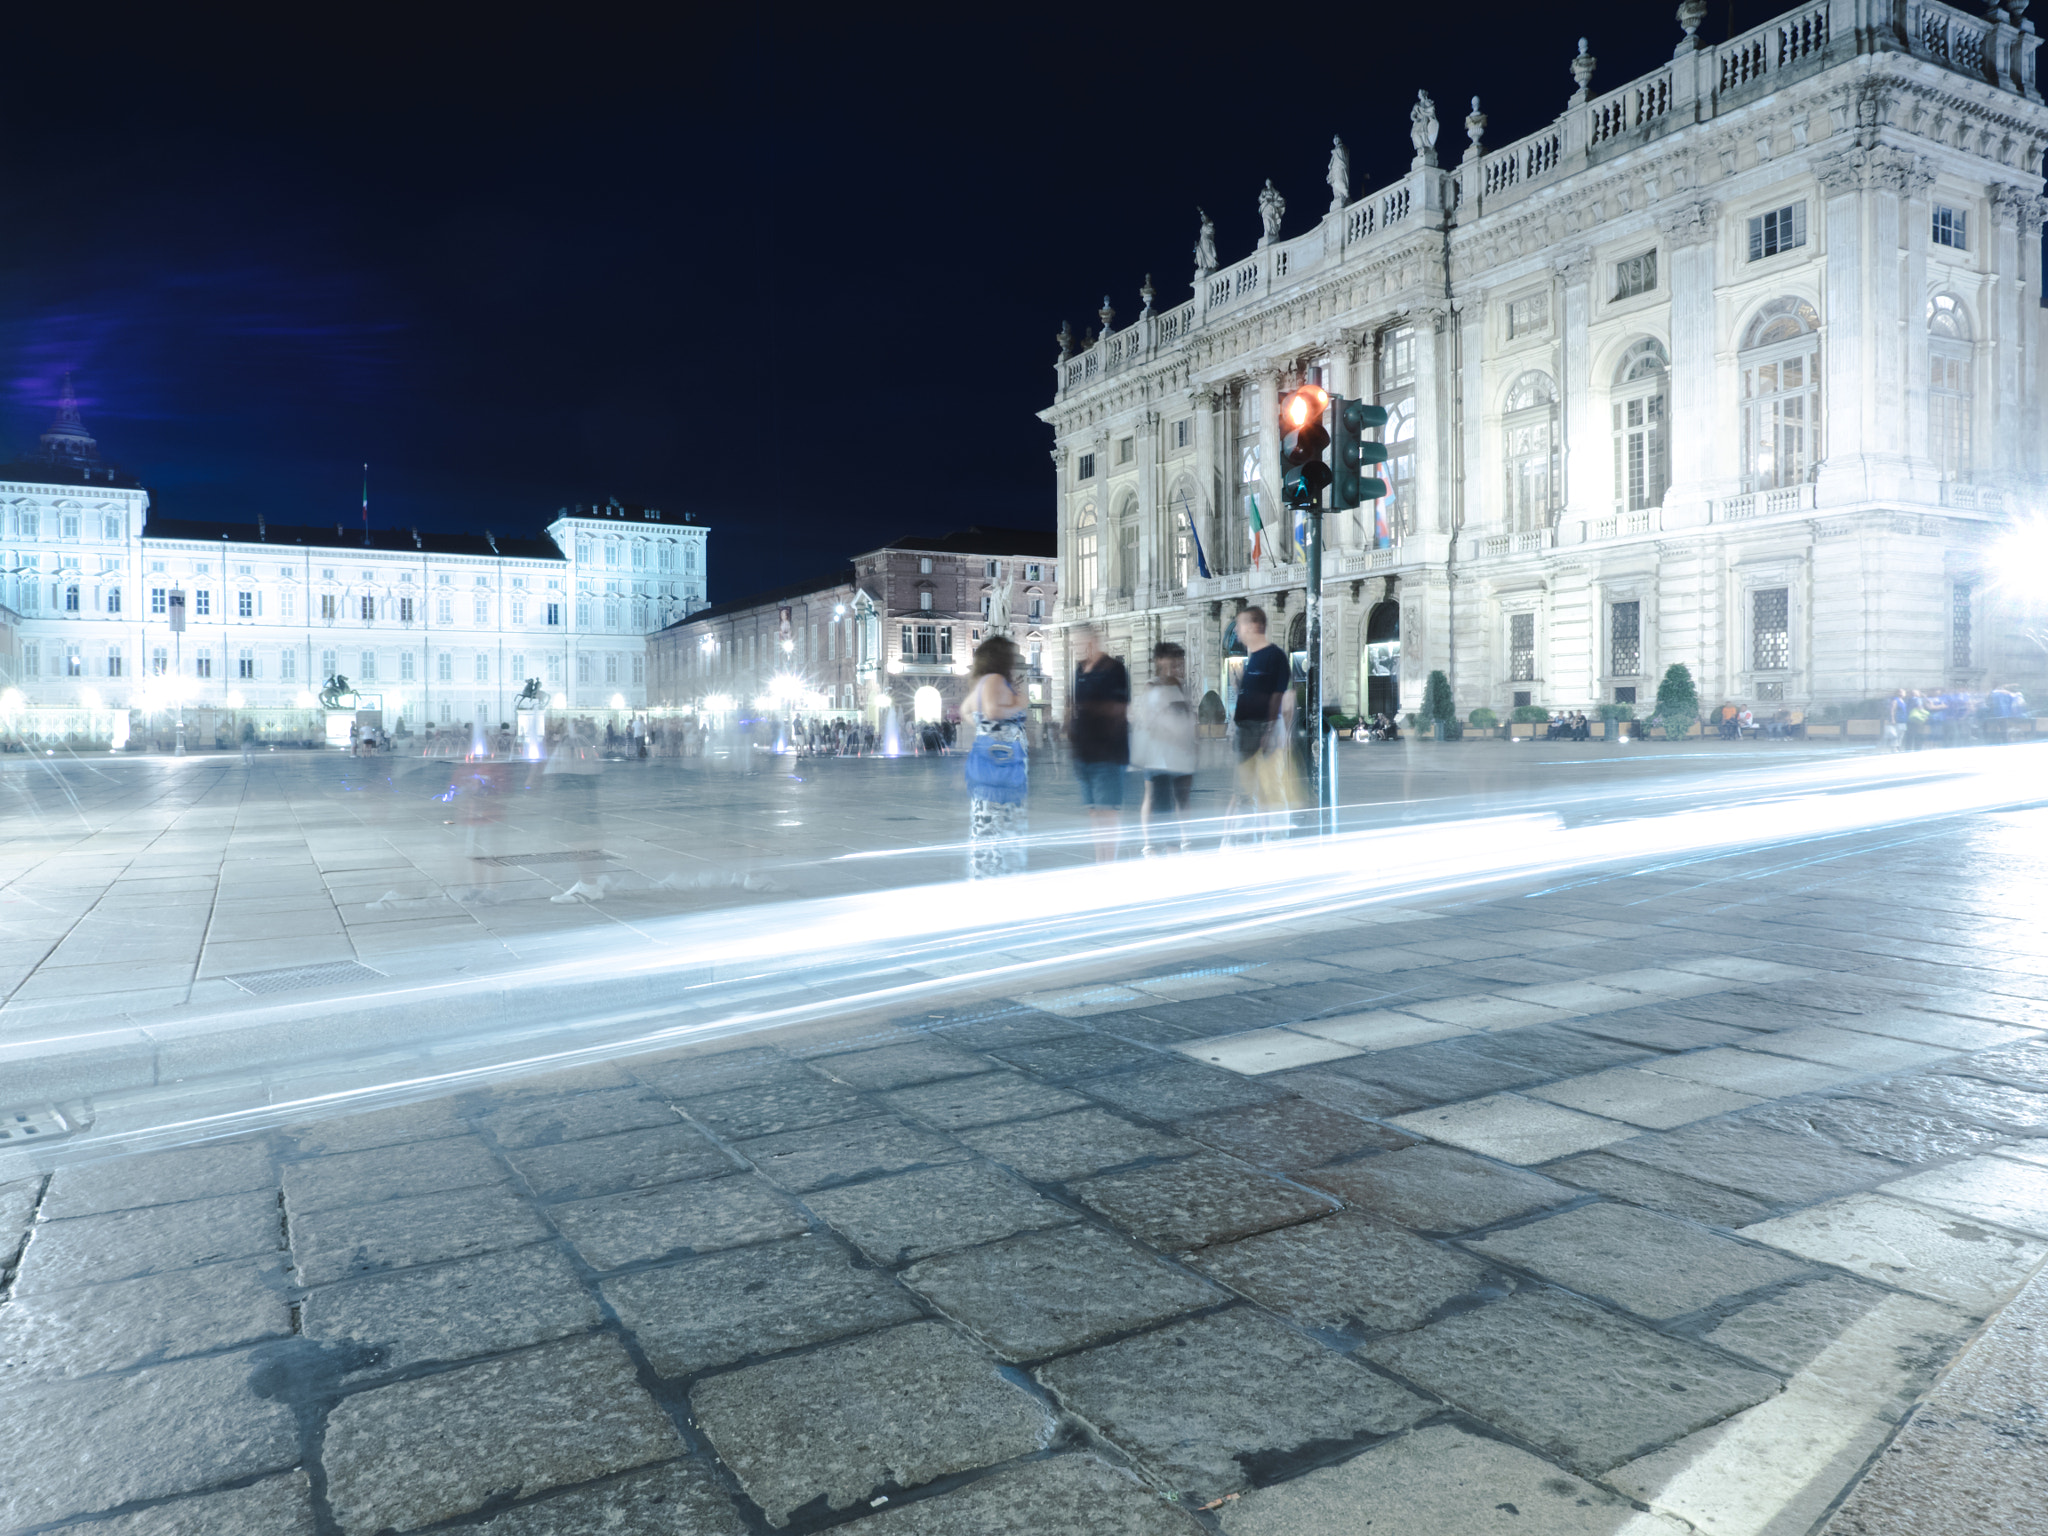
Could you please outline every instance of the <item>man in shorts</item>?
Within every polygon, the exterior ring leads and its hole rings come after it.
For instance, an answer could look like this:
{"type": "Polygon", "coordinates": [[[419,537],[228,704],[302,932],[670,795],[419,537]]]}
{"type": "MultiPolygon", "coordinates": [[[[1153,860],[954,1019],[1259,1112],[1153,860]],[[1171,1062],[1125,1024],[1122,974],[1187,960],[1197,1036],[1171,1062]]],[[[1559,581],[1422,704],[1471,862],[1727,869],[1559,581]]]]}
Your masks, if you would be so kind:
{"type": "Polygon", "coordinates": [[[1129,761],[1128,712],[1131,699],[1130,677],[1123,663],[1103,650],[1098,633],[1085,625],[1072,631],[1077,663],[1068,703],[1066,733],[1082,798],[1094,829],[1096,859],[1102,863],[1116,858],[1126,765],[1129,761]]]}
{"type": "Polygon", "coordinates": [[[1246,651],[1246,662],[1239,686],[1234,717],[1238,770],[1231,810],[1247,801],[1258,814],[1255,825],[1262,836],[1279,830],[1285,823],[1276,819],[1288,810],[1288,737],[1293,711],[1292,667],[1286,652],[1269,638],[1267,614],[1261,607],[1248,606],[1235,619],[1237,634],[1246,651]]]}

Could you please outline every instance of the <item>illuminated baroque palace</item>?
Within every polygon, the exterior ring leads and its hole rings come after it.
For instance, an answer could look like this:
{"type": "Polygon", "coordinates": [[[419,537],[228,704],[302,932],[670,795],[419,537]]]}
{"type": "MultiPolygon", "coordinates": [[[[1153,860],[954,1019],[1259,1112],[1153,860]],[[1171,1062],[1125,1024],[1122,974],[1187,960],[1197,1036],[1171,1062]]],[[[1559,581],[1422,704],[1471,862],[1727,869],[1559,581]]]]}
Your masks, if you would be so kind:
{"type": "Polygon", "coordinates": [[[1896,688],[2039,681],[2042,655],[2003,620],[1992,545],[2006,523],[2043,508],[2041,177],[2048,132],[2025,1],[1969,10],[1925,0],[1820,0],[1716,46],[1697,38],[1709,5],[1686,0],[1671,64],[1602,94],[1586,46],[1569,65],[1579,88],[1555,122],[1496,148],[1476,99],[1454,164],[1426,95],[1413,108],[1413,164],[1401,181],[1354,199],[1343,144],[1331,153],[1328,207],[1306,231],[1283,239],[1284,200],[1270,182],[1259,200],[1265,235],[1250,255],[1220,264],[1205,216],[1190,301],[1158,305],[1148,279],[1141,316],[1120,330],[1105,299],[1101,334],[1078,347],[1063,330],[1053,405],[1064,625],[1093,622],[1134,662],[1162,637],[1187,644],[1195,677],[1229,695],[1231,615],[1257,602],[1299,651],[1305,567],[1274,496],[1278,402],[1304,380],[1388,408],[1389,498],[1326,520],[1326,650],[1333,706],[1415,710],[1431,669],[1451,676],[1460,708],[1648,701],[1669,663],[1691,667],[1703,698],[1799,708],[1865,699],[1896,688]]]}

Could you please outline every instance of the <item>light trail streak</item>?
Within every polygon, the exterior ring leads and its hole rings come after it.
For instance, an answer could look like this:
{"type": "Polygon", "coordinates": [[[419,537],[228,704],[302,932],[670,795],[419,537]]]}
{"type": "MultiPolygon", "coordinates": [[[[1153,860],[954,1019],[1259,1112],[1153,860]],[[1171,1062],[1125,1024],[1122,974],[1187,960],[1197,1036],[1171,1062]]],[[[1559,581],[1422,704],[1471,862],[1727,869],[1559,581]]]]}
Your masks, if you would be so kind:
{"type": "Polygon", "coordinates": [[[52,1154],[105,1153],[142,1136],[206,1137],[399,1097],[418,1098],[501,1077],[965,997],[1005,997],[1179,953],[1241,943],[1260,927],[1598,869],[1643,873],[1768,846],[1803,846],[1838,837],[2043,804],[2037,751],[1989,749],[1945,754],[1938,764],[1872,763],[1769,775],[1771,797],[1570,825],[1555,811],[1443,821],[1119,863],[1040,871],[990,883],[957,882],[680,916],[645,925],[646,943],[602,942],[571,957],[491,974],[395,983],[348,997],[251,1006],[202,1018],[145,1020],[131,1027],[62,1031],[0,1047],[0,1104],[26,1097],[6,1090],[8,1076],[62,1061],[149,1054],[158,1081],[263,1083],[389,1068],[372,1084],[50,1145],[52,1154]]]}

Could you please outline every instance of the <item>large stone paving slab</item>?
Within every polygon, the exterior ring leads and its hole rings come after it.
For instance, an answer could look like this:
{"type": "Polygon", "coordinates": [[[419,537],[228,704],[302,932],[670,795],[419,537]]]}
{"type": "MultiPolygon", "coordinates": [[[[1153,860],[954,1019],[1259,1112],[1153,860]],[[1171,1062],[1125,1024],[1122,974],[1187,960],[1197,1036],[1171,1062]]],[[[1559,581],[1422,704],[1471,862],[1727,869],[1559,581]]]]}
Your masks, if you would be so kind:
{"type": "Polygon", "coordinates": [[[1278,1095],[1272,1088],[1230,1072],[1184,1060],[1168,1060],[1108,1076],[1088,1079],[1075,1084],[1078,1089],[1112,1105],[1164,1123],[1274,1100],[1278,1095]]]}
{"type": "Polygon", "coordinates": [[[258,1144],[240,1143],[186,1148],[65,1167],[53,1174],[41,1208],[42,1220],[53,1220],[273,1188],[278,1181],[268,1150],[258,1144]]]}
{"type": "Polygon", "coordinates": [[[283,1176],[286,1204],[295,1217],[317,1211],[384,1200],[509,1182],[509,1174],[489,1147],[472,1137],[459,1137],[339,1154],[285,1165],[283,1176]]]}
{"type": "Polygon", "coordinates": [[[1073,1349],[1102,1337],[1155,1323],[1175,1315],[1228,1301],[1227,1293],[1096,1228],[1079,1227],[1031,1234],[919,1263],[902,1272],[902,1281],[1013,1360],[1035,1359],[1073,1349]]]}
{"type": "Polygon", "coordinates": [[[476,1510],[494,1497],[529,1495],[681,1455],[683,1443],[665,1414],[640,1386],[626,1351],[613,1337],[597,1336],[557,1343],[461,1369],[345,1397],[329,1414],[323,1450],[330,1507],[347,1536],[371,1536],[385,1529],[409,1531],[476,1510]]]}
{"type": "MultiPolygon", "coordinates": [[[[1500,1060],[1477,1049],[1471,1037],[1459,1038],[1376,1052],[1327,1065],[1320,1070],[1361,1078],[1424,1106],[1470,1099],[1543,1081],[1556,1074],[1520,1062],[1500,1060]]],[[[1277,1084],[1285,1079],[1275,1078],[1268,1081],[1277,1084]]]]}
{"type": "Polygon", "coordinates": [[[1832,1096],[1802,1097],[1762,1106],[1742,1116],[1748,1123],[1796,1135],[1817,1137],[1856,1152],[1910,1164],[1938,1161],[1970,1151],[1992,1147],[2005,1140],[2005,1133],[1950,1117],[1918,1112],[1893,1104],[1858,1097],[1832,1096]]]}
{"type": "Polygon", "coordinates": [[[1504,1094],[1427,1109],[1396,1117],[1392,1123],[1409,1133],[1443,1142],[1505,1162],[1522,1165],[1544,1162],[1625,1138],[1631,1129],[1617,1122],[1517,1094],[1504,1094]]]}
{"type": "Polygon", "coordinates": [[[676,1102],[695,1121],[721,1137],[738,1140],[779,1134],[873,1114],[873,1108],[861,1094],[806,1069],[802,1076],[756,1083],[702,1095],[678,1098],[676,1102]]]}
{"type": "Polygon", "coordinates": [[[1952,1211],[2038,1237],[2048,1237],[2048,1169],[2001,1157],[1977,1157],[1914,1175],[1881,1187],[1881,1193],[1952,1211]]]}
{"type": "Polygon", "coordinates": [[[878,1270],[855,1268],[837,1246],[821,1238],[802,1237],[709,1255],[690,1261],[616,1277],[603,1283],[604,1295],[656,1370],[666,1376],[685,1376],[740,1360],[913,1320],[922,1314],[914,1299],[878,1270]]]}
{"type": "Polygon", "coordinates": [[[1609,1146],[1609,1154],[1727,1187],[1774,1205],[1798,1206],[1885,1181],[1899,1172],[1897,1165],[1814,1140],[1765,1129],[1739,1117],[1690,1125],[1667,1133],[1641,1136],[1609,1146]]]}
{"type": "Polygon", "coordinates": [[[739,1164],[694,1127],[680,1122],[510,1152],[507,1158],[542,1201],[550,1203],[714,1176],[735,1170],[739,1164]]]}
{"type": "Polygon", "coordinates": [[[1255,1173],[1219,1157],[1205,1155],[1104,1176],[1073,1184],[1070,1191],[1128,1233],[1163,1247],[1197,1248],[1319,1216],[1336,1209],[1338,1202],[1270,1175],[1255,1173]]]}
{"type": "Polygon", "coordinates": [[[1937,1073],[1925,1073],[1898,1077],[1854,1088],[1855,1095],[1942,1118],[1967,1120],[2016,1134],[2041,1135],[2048,1132],[2048,1094],[1979,1078],[1937,1073]]]}
{"type": "Polygon", "coordinates": [[[181,1498],[106,1520],[62,1527],[48,1536],[226,1536],[230,1533],[259,1533],[263,1536],[316,1536],[317,1528],[307,1475],[301,1471],[268,1477],[242,1487],[181,1498]]]}
{"type": "Polygon", "coordinates": [[[703,1468],[688,1460],[678,1460],[646,1470],[628,1473],[590,1486],[548,1495],[515,1507],[476,1527],[490,1536],[744,1536],[748,1528],[733,1500],[703,1468]]]}
{"type": "Polygon", "coordinates": [[[286,1131],[299,1152],[306,1155],[326,1155],[467,1134],[470,1128],[455,1100],[439,1100],[431,1102],[338,1116],[327,1120],[291,1127],[286,1131]]]}
{"type": "Polygon", "coordinates": [[[975,1482],[960,1490],[887,1511],[860,1524],[872,1536],[1066,1536],[1193,1536],[1199,1528],[1188,1515],[1128,1474],[1084,1453],[1049,1457],[975,1482]]]}
{"type": "Polygon", "coordinates": [[[904,1088],[882,1096],[891,1109],[949,1131],[1090,1107],[1091,1100],[1049,1085],[1020,1072],[1001,1071],[904,1088]]]}
{"type": "Polygon", "coordinates": [[[1809,1369],[1823,1354],[1841,1355],[1843,1338],[1853,1336],[1859,1324],[1883,1306],[1909,1328],[1877,1330],[1864,1346],[1871,1355],[1881,1353],[1889,1365],[1911,1367],[1907,1390],[1915,1390],[1929,1382],[1975,1325],[1969,1314],[1936,1302],[1902,1297],[1840,1274],[1825,1274],[1811,1282],[1794,1287],[1737,1310],[1702,1336],[1705,1340],[1787,1376],[1809,1369]]]}
{"type": "Polygon", "coordinates": [[[1731,1362],[1716,1351],[1660,1334],[1555,1292],[1526,1292],[1484,1309],[1364,1346],[1361,1352],[1404,1377],[1493,1423],[1584,1475],[1594,1475],[1769,1397],[1780,1389],[1778,1377],[1731,1362]]]}
{"type": "Polygon", "coordinates": [[[1433,1405],[1250,1308],[1239,1307],[1056,1360],[1035,1373],[1066,1405],[1188,1499],[1200,1504],[1289,1471],[1301,1458],[1394,1432],[1427,1417],[1433,1405]]]}
{"type": "Polygon", "coordinates": [[[570,1262],[552,1245],[543,1244],[316,1288],[303,1303],[303,1332],[319,1342],[347,1346],[360,1371],[383,1373],[431,1361],[454,1361],[519,1348],[597,1328],[600,1312],[570,1262]]]}
{"type": "Polygon", "coordinates": [[[481,1117],[477,1123],[503,1148],[518,1148],[551,1145],[595,1136],[675,1123],[677,1116],[653,1091],[638,1086],[567,1095],[508,1106],[481,1117]]]}
{"type": "Polygon", "coordinates": [[[594,1269],[607,1270],[637,1262],[716,1251],[800,1234],[807,1229],[806,1219],[760,1179],[745,1174],[685,1184],[666,1185],[550,1207],[549,1217],[594,1269]]]}
{"type": "Polygon", "coordinates": [[[1079,1219],[1077,1213],[1042,1196],[989,1165],[979,1162],[942,1166],[815,1192],[807,1198],[812,1211],[850,1238],[878,1264],[897,1265],[1004,1237],[1025,1230],[1068,1224],[1079,1219]]]}
{"type": "Polygon", "coordinates": [[[1931,1211],[1878,1195],[1858,1194],[1742,1229],[1745,1237],[1983,1315],[2005,1302],[2048,1255],[2048,1244],[1942,1212],[1931,1211]]]}
{"type": "Polygon", "coordinates": [[[79,1376],[128,1368],[137,1364],[211,1352],[290,1333],[293,1321],[280,1258],[238,1261],[105,1284],[32,1291],[0,1309],[0,1380],[47,1376],[79,1376]]]}
{"type": "Polygon", "coordinates": [[[1653,1167],[1597,1151],[1549,1165],[1543,1170],[1551,1177],[1607,1195],[1611,1198],[1713,1226],[1737,1228],[1765,1218],[1770,1208],[1743,1195],[1653,1167]]]}
{"type": "Polygon", "coordinates": [[[276,1193],[264,1189],[245,1193],[37,1224],[22,1256],[14,1287],[16,1296],[63,1286],[108,1282],[274,1253],[282,1247],[282,1228],[276,1193]]]}
{"type": "Polygon", "coordinates": [[[991,1054],[1055,1083],[1065,1083],[1130,1066],[1159,1061],[1159,1053],[1142,1045],[1092,1032],[992,1049],[991,1054]]]}
{"type": "Polygon", "coordinates": [[[1579,1293],[1609,1300],[1640,1316],[1659,1320],[1680,1317],[1716,1302],[1811,1274],[1810,1268],[1776,1253],[1627,1205],[1600,1202],[1497,1233],[1472,1245],[1477,1252],[1560,1283],[1579,1293]]]}
{"type": "Polygon", "coordinates": [[[545,1239],[552,1234],[523,1197],[502,1186],[448,1192],[314,1212],[292,1221],[292,1245],[303,1284],[318,1285],[348,1277],[502,1250],[545,1239]]]}
{"type": "Polygon", "coordinates": [[[1299,1069],[1273,1075],[1265,1080],[1267,1085],[1343,1113],[1366,1118],[1389,1116],[1422,1106],[1425,1100],[1332,1068],[1326,1065],[1299,1069]]]}
{"type": "Polygon", "coordinates": [[[45,1385],[15,1392],[8,1399],[5,1455],[11,1472],[0,1480],[0,1530],[33,1527],[146,1499],[158,1499],[293,1467],[300,1454],[294,1414],[286,1404],[263,1397],[252,1384],[258,1356],[244,1351],[151,1367],[126,1376],[45,1385]]]}
{"type": "Polygon", "coordinates": [[[1057,1183],[1143,1160],[1181,1156],[1198,1150],[1197,1145],[1095,1108],[1050,1116],[1039,1120],[967,1129],[957,1132],[958,1140],[1034,1182],[1057,1183]]]}
{"type": "Polygon", "coordinates": [[[1582,1198],[1582,1192],[1525,1170],[1507,1167],[1454,1149],[1432,1146],[1416,1147],[1304,1173],[1301,1179],[1338,1196],[1348,1205],[1370,1209],[1419,1231],[1445,1233],[1470,1231],[1582,1198]]]}
{"type": "Polygon", "coordinates": [[[1316,1469],[1294,1480],[1250,1492],[1218,1511],[1225,1536],[1378,1536],[1378,1529],[1432,1536],[1683,1536],[1684,1528],[1662,1516],[1638,1513],[1630,1502],[1519,1449],[1447,1424],[1416,1430],[1336,1466],[1316,1469]]]}
{"type": "Polygon", "coordinates": [[[804,1355],[754,1365],[698,1382],[690,1396],[696,1419],[719,1454],[772,1523],[782,1527],[799,1508],[842,1511],[886,1488],[910,1489],[949,1474],[1002,1463],[1048,1446],[1055,1422],[1039,1402],[1001,1375],[995,1360],[942,1323],[927,1321],[833,1344],[804,1355]]]}
{"type": "Polygon", "coordinates": [[[811,1065],[854,1087],[874,1091],[884,1091],[991,1071],[997,1064],[987,1057],[934,1038],[922,1038],[854,1053],[812,1058],[811,1065]]]}
{"type": "Polygon", "coordinates": [[[1366,1153],[1414,1145],[1414,1139],[1382,1125],[1365,1121],[1306,1099],[1292,1098],[1188,1121],[1180,1127],[1184,1134],[1258,1166],[1285,1171],[1313,1167],[1366,1153]]]}
{"type": "Polygon", "coordinates": [[[763,1174],[785,1189],[802,1192],[918,1167],[965,1160],[970,1154],[952,1138],[881,1116],[768,1136],[740,1144],[739,1151],[763,1174]]]}
{"type": "Polygon", "coordinates": [[[1420,1238],[1384,1221],[1358,1213],[1344,1213],[1207,1249],[1191,1258],[1201,1270],[1265,1306],[1309,1326],[1330,1330],[1397,1331],[1422,1326],[1443,1306],[1482,1291],[1504,1292],[1506,1280],[1486,1264],[1461,1251],[1420,1238]]]}

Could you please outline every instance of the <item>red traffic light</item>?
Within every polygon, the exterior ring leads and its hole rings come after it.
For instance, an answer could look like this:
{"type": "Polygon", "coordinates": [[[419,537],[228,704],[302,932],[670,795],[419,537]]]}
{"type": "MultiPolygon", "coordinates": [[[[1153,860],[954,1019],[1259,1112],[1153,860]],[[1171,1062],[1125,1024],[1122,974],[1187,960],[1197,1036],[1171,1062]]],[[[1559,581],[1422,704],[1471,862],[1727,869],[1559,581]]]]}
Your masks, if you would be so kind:
{"type": "Polygon", "coordinates": [[[1327,407],[1328,396],[1319,386],[1306,385],[1294,392],[1282,406],[1282,420],[1295,430],[1300,430],[1321,419],[1327,407]]]}

